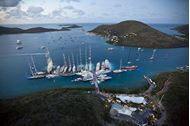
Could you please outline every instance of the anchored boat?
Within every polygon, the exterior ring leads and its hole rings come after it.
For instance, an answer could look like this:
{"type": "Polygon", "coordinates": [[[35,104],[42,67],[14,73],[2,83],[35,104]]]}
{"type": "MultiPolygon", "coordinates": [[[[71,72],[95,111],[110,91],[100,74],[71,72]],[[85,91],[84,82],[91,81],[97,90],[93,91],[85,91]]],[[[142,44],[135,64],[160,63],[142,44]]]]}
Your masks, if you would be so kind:
{"type": "Polygon", "coordinates": [[[31,57],[32,64],[31,65],[29,61],[28,60],[29,69],[30,67],[31,76],[27,77],[29,79],[39,79],[44,78],[46,73],[44,72],[38,72],[35,64],[32,56],[31,57]]]}

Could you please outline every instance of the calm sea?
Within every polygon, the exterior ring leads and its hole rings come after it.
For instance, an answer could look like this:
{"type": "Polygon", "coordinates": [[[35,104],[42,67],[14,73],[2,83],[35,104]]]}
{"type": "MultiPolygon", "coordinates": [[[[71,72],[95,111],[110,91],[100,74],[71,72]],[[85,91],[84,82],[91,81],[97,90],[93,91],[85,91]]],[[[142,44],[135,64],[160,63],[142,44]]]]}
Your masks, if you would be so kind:
{"type": "MultiPolygon", "coordinates": [[[[91,84],[87,82],[73,82],[71,81],[77,77],[58,77],[53,80],[42,79],[40,80],[27,80],[27,78],[30,74],[29,67],[27,62],[30,54],[43,53],[45,52],[39,47],[44,46],[48,47],[55,66],[59,65],[63,65],[63,61],[62,52],[67,56],[71,56],[73,54],[75,58],[75,64],[77,61],[77,57],[79,57],[79,48],[83,49],[82,50],[83,63],[85,63],[85,50],[89,50],[88,49],[90,45],[92,49],[92,60],[94,67],[97,62],[101,62],[108,58],[111,63],[113,69],[117,69],[120,63],[120,59],[122,59],[123,65],[127,65],[128,56],[131,63],[138,65],[138,70],[134,71],[131,71],[119,74],[110,74],[113,78],[112,80],[101,83],[99,87],[110,88],[121,88],[125,89],[130,88],[137,88],[144,85],[145,83],[143,76],[144,75],[152,76],[161,72],[170,71],[175,71],[177,66],[183,66],[189,64],[188,53],[189,49],[187,48],[158,49],[155,54],[155,60],[151,61],[148,59],[152,56],[153,49],[144,48],[144,51],[139,53],[137,48],[132,48],[116,46],[106,43],[104,38],[97,36],[91,35],[85,32],[94,28],[100,24],[78,24],[83,26],[84,31],[79,28],[69,31],[51,32],[41,33],[23,34],[1,35],[0,38],[0,98],[5,98],[29,94],[35,92],[56,88],[75,87],[91,87],[91,84]],[[16,50],[16,41],[19,40],[23,43],[24,48],[20,50],[16,50]],[[110,52],[108,50],[111,46],[114,50],[110,52]],[[136,61],[137,57],[141,57],[139,61],[136,61]],[[128,55],[130,50],[130,56],[128,55]]],[[[179,25],[171,24],[149,24],[153,27],[161,31],[171,35],[175,35],[179,33],[171,29],[179,25]]],[[[45,70],[47,65],[46,63],[46,59],[44,55],[34,55],[33,58],[38,70],[41,71],[45,70]]],[[[59,24],[32,24],[28,25],[6,25],[12,27],[28,28],[42,26],[40,27],[53,28],[60,28],[59,24]]]]}

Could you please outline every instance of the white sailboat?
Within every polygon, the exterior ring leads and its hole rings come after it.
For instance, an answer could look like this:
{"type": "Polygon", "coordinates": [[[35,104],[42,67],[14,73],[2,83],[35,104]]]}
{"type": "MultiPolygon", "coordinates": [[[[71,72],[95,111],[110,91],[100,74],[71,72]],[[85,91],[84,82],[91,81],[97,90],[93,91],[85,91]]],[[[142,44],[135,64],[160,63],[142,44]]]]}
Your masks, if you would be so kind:
{"type": "Polygon", "coordinates": [[[79,72],[81,72],[85,69],[84,68],[82,60],[82,55],[81,48],[79,48],[79,58],[80,62],[79,67],[79,72]]]}
{"type": "Polygon", "coordinates": [[[74,74],[76,72],[76,68],[74,59],[74,55],[72,53],[72,60],[73,64],[72,71],[74,74]]]}
{"type": "Polygon", "coordinates": [[[121,70],[126,71],[132,71],[137,69],[137,66],[135,65],[128,65],[133,63],[130,61],[129,62],[130,58],[131,49],[130,47],[128,56],[127,61],[127,66],[125,66],[121,67],[121,70]]]}
{"type": "Polygon", "coordinates": [[[136,55],[138,55],[136,61],[140,61],[140,58],[141,48],[138,48],[137,51],[138,54],[136,55]]]}
{"type": "Polygon", "coordinates": [[[122,59],[120,59],[120,68],[116,70],[113,70],[113,73],[120,73],[124,71],[121,69],[122,67],[122,59]]]}
{"type": "Polygon", "coordinates": [[[99,61],[96,65],[96,71],[99,71],[100,69],[100,63],[99,61]]]}
{"type": "Polygon", "coordinates": [[[47,56],[47,73],[49,73],[45,76],[49,79],[52,79],[56,77],[57,75],[52,73],[53,71],[53,62],[50,56],[49,51],[48,52],[46,56],[47,56]]]}
{"type": "Polygon", "coordinates": [[[89,69],[88,63],[87,52],[87,48],[85,48],[85,62],[86,60],[85,65],[85,70],[88,71],[89,69]]]}
{"type": "Polygon", "coordinates": [[[51,58],[52,57],[48,57],[47,62],[47,73],[51,73],[53,69],[53,62],[51,58]]]}
{"type": "Polygon", "coordinates": [[[79,64],[78,55],[76,55],[76,72],[78,72],[79,68],[79,64]]]}
{"type": "Polygon", "coordinates": [[[88,68],[89,66],[89,71],[91,71],[92,73],[93,68],[92,64],[91,51],[91,45],[89,48],[89,64],[88,68]]]}
{"type": "Polygon", "coordinates": [[[105,70],[105,63],[104,60],[101,64],[101,70],[105,70]]]}
{"type": "Polygon", "coordinates": [[[38,79],[46,77],[45,76],[45,72],[38,72],[37,70],[32,56],[31,55],[32,66],[28,60],[28,63],[30,70],[32,76],[28,77],[28,79],[38,79]]]}
{"type": "Polygon", "coordinates": [[[110,63],[108,59],[105,59],[104,66],[104,67],[106,70],[110,70],[110,63]]]}
{"type": "Polygon", "coordinates": [[[69,55],[68,57],[68,61],[69,67],[67,72],[71,72],[72,70],[71,61],[69,55]]]}
{"type": "Polygon", "coordinates": [[[156,49],[153,49],[153,52],[151,58],[150,56],[150,60],[153,60],[155,55],[156,49]]]}
{"type": "Polygon", "coordinates": [[[67,68],[67,63],[66,58],[64,52],[63,54],[64,66],[63,73],[65,73],[66,72],[68,67],[67,68]]]}
{"type": "Polygon", "coordinates": [[[21,45],[22,44],[20,40],[17,40],[16,44],[17,42],[17,45],[21,45]]]}

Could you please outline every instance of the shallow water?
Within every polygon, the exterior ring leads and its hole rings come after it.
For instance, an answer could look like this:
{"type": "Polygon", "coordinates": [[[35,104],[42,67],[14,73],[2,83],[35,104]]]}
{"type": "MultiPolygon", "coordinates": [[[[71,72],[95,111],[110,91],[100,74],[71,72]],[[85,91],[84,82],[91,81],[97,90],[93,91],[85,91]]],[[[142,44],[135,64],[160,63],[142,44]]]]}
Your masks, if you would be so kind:
{"type": "MultiPolygon", "coordinates": [[[[131,71],[119,74],[110,74],[113,78],[112,80],[101,83],[99,87],[116,88],[133,88],[143,86],[144,82],[143,75],[151,76],[161,72],[168,71],[175,71],[177,66],[181,66],[188,65],[188,53],[189,49],[187,48],[161,49],[157,49],[155,56],[155,60],[151,61],[148,59],[151,57],[153,49],[147,49],[145,48],[143,52],[138,53],[137,48],[126,48],[118,46],[111,45],[105,42],[105,39],[99,36],[91,35],[83,31],[79,28],[80,29],[73,29],[70,31],[50,32],[42,33],[22,34],[2,35],[0,37],[0,77],[0,98],[3,98],[16,96],[30,94],[30,93],[45,90],[62,87],[89,87],[92,85],[87,82],[74,82],[70,81],[77,77],[58,77],[54,80],[40,79],[42,80],[27,80],[27,76],[30,74],[28,65],[27,63],[30,53],[44,53],[44,51],[39,47],[44,46],[48,47],[55,66],[59,65],[63,65],[63,60],[62,53],[65,53],[66,56],[71,56],[72,52],[74,54],[76,64],[76,57],[79,57],[79,48],[83,49],[82,50],[83,63],[85,63],[85,50],[89,50],[90,45],[92,49],[92,61],[94,65],[98,62],[101,62],[107,58],[111,63],[113,69],[117,69],[119,66],[120,59],[122,59],[124,65],[126,65],[128,60],[127,60],[129,55],[129,61],[130,61],[134,64],[138,65],[138,70],[134,71],[131,71]],[[16,41],[18,38],[23,44],[24,48],[20,50],[16,50],[16,41]],[[109,46],[115,49],[112,51],[108,51],[109,46]],[[136,61],[136,59],[140,54],[140,61],[136,61]],[[129,54],[129,50],[131,50],[130,57],[129,54]],[[62,39],[58,38],[62,35],[62,39]]],[[[170,29],[178,25],[167,25],[154,24],[151,26],[170,35],[180,34],[170,29]]],[[[34,60],[38,70],[45,70],[46,66],[46,60],[44,55],[34,55],[34,60]]],[[[42,25],[9,25],[7,26],[12,27],[29,28],[39,26],[50,28],[61,28],[56,24],[44,24],[42,25]]],[[[81,24],[86,31],[90,30],[94,28],[100,24],[81,24]]]]}

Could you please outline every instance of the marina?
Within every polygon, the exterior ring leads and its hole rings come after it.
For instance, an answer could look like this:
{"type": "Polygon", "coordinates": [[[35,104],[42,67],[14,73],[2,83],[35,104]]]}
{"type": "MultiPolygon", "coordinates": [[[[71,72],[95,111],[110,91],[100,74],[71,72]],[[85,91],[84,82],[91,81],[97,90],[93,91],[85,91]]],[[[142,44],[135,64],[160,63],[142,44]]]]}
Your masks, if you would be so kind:
{"type": "MultiPolygon", "coordinates": [[[[140,87],[144,86],[145,81],[144,79],[144,75],[151,77],[158,73],[166,71],[172,71],[180,68],[180,67],[188,65],[188,59],[183,57],[188,57],[188,48],[156,49],[154,56],[154,60],[149,59],[152,57],[154,48],[127,47],[111,45],[105,42],[105,39],[101,37],[92,35],[78,29],[74,29],[70,31],[50,32],[35,34],[28,34],[8,35],[0,36],[0,38],[7,41],[1,43],[0,52],[0,57],[1,61],[0,66],[1,71],[0,76],[8,75],[5,78],[0,80],[1,82],[0,88],[1,92],[0,97],[10,97],[28,94],[35,92],[57,88],[64,88],[91,87],[94,73],[97,77],[98,83],[101,88],[127,89],[140,87]],[[42,75],[36,74],[31,57],[32,56],[37,72],[42,72],[42,75]],[[6,68],[15,69],[20,69],[13,72],[8,72],[6,68]],[[15,49],[19,45],[25,47],[19,50],[15,49]],[[33,72],[33,75],[30,69],[30,65],[33,72]],[[179,61],[179,57],[183,59],[179,61]],[[9,79],[10,76],[13,79],[9,79]]],[[[86,32],[100,24],[81,24],[86,32]]],[[[162,26],[161,28],[160,25],[154,25],[154,27],[164,32],[166,27],[170,28],[176,25],[162,26]]],[[[58,28],[57,24],[44,24],[44,27],[53,27],[58,28]]],[[[167,34],[177,34],[172,30],[166,30],[167,34]]],[[[32,28],[35,25],[31,25],[32,28]]]]}

